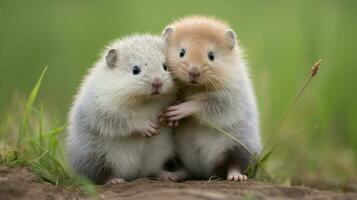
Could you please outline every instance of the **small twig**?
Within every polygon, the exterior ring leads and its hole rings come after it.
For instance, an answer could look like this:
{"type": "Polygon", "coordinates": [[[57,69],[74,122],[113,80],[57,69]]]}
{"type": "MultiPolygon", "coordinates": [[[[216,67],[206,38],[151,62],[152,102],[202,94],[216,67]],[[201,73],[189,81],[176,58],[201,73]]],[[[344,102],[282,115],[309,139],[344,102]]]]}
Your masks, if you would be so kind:
{"type": "Polygon", "coordinates": [[[211,176],[206,183],[214,182],[215,181],[220,180],[220,177],[213,175],[215,176],[211,176]]]}

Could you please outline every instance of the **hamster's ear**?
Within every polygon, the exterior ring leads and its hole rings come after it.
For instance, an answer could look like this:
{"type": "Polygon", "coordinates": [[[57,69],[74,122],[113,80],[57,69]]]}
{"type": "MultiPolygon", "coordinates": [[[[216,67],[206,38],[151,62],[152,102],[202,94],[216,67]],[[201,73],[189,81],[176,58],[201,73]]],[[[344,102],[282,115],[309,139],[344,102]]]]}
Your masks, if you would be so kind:
{"type": "Polygon", "coordinates": [[[169,26],[170,27],[166,27],[162,34],[162,38],[167,42],[169,41],[169,36],[170,38],[171,33],[173,33],[174,29],[173,28],[169,26]]]}
{"type": "Polygon", "coordinates": [[[232,30],[227,30],[226,34],[225,34],[228,40],[229,44],[229,47],[232,51],[234,47],[235,47],[236,43],[236,35],[234,31],[232,30]]]}
{"type": "Polygon", "coordinates": [[[116,50],[114,49],[110,49],[107,54],[106,57],[106,62],[108,67],[113,68],[116,66],[118,59],[118,54],[116,50]]]}

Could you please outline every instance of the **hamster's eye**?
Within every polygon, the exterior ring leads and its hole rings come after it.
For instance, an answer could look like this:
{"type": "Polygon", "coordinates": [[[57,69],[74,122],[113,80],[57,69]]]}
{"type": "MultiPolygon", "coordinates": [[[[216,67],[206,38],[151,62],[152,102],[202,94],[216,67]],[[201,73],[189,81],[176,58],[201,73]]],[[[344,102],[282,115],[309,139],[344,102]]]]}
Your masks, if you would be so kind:
{"type": "Polygon", "coordinates": [[[166,72],[167,71],[167,67],[165,63],[163,63],[163,68],[166,72]]]}
{"type": "Polygon", "coordinates": [[[180,51],[179,57],[180,56],[182,59],[185,55],[185,49],[182,48],[180,51]]]}
{"type": "Polygon", "coordinates": [[[140,67],[136,66],[134,66],[132,72],[134,75],[138,75],[141,71],[140,67]]]}
{"type": "Polygon", "coordinates": [[[210,61],[214,61],[215,57],[214,53],[211,51],[208,53],[208,57],[210,61]]]}

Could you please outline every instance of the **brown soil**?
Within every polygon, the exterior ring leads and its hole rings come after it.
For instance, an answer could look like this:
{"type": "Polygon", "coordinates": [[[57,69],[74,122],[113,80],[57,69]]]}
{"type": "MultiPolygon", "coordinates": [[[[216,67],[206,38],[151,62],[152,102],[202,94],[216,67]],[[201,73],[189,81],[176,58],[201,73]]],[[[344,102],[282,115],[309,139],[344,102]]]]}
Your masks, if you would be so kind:
{"type": "MultiPolygon", "coordinates": [[[[184,200],[191,199],[195,200],[242,199],[357,199],[357,193],[341,193],[329,191],[321,191],[305,187],[297,186],[291,187],[274,185],[250,180],[244,183],[234,183],[226,181],[188,181],[180,183],[163,182],[154,180],[140,179],[135,181],[113,186],[100,187],[99,199],[119,199],[136,200],[140,199],[151,200],[184,200]]],[[[39,180],[37,176],[25,168],[12,168],[0,166],[0,200],[15,199],[34,199],[38,200],[45,199],[88,199],[90,198],[77,188],[67,188],[53,185],[39,180]]]]}

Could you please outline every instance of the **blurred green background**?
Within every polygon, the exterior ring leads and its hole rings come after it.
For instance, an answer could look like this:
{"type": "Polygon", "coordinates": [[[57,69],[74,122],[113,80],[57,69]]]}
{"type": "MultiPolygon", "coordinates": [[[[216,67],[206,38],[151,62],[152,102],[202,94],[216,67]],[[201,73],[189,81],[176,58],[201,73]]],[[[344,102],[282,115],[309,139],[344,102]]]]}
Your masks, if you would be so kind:
{"type": "Polygon", "coordinates": [[[187,0],[175,1],[162,0],[142,1],[135,0],[119,1],[83,1],[0,1],[0,119],[4,121],[10,114],[9,109],[18,95],[28,94],[44,66],[48,65],[49,69],[42,87],[40,98],[49,113],[58,115],[62,123],[66,123],[66,116],[73,97],[85,73],[97,59],[105,44],[124,35],[147,32],[159,34],[165,26],[173,20],[186,15],[199,14],[215,16],[229,22],[237,33],[239,39],[246,52],[256,89],[261,113],[261,124],[264,141],[271,132],[304,82],[308,78],[311,65],[321,57],[323,61],[321,71],[283,124],[273,142],[277,142],[285,136],[305,132],[307,133],[287,140],[274,152],[267,168],[277,177],[293,182],[299,182],[299,176],[304,182],[323,180],[333,183],[356,180],[357,152],[357,85],[356,81],[357,65],[357,1],[349,0],[301,0],[241,1],[233,0],[217,1],[201,0],[191,1],[187,0]]]}

